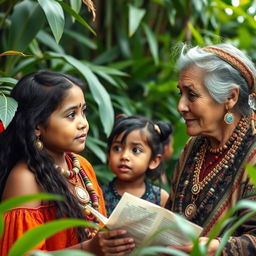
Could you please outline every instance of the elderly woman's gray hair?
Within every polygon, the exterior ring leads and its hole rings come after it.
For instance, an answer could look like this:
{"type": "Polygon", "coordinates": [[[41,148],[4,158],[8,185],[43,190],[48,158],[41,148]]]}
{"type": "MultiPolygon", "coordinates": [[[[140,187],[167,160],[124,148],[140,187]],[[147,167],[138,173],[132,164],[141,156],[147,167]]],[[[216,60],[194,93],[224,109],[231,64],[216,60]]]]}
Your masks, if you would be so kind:
{"type": "MultiPolygon", "coordinates": [[[[230,97],[232,93],[234,87],[239,87],[239,96],[238,101],[234,108],[235,111],[239,112],[243,115],[249,115],[251,111],[248,102],[248,97],[250,93],[255,92],[255,83],[252,89],[249,87],[251,86],[239,70],[226,61],[219,57],[215,54],[197,46],[189,49],[187,49],[187,46],[184,46],[182,50],[181,54],[177,62],[177,69],[181,72],[190,66],[195,65],[200,68],[206,71],[203,82],[205,86],[208,90],[213,99],[219,103],[224,103],[226,99],[230,97]]],[[[253,76],[253,82],[255,81],[255,77],[256,71],[255,67],[253,63],[248,56],[234,46],[227,44],[218,44],[218,45],[213,46],[229,53],[234,56],[248,68],[253,76]]]]}

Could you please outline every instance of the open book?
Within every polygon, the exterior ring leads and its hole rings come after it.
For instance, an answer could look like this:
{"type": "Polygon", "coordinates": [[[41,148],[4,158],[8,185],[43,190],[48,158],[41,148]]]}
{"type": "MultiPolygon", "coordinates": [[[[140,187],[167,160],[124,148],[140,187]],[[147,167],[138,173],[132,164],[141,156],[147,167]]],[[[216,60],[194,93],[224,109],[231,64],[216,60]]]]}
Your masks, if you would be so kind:
{"type": "Polygon", "coordinates": [[[188,237],[187,232],[185,234],[177,223],[182,223],[187,230],[191,231],[198,237],[202,230],[201,227],[189,221],[166,209],[125,192],[112,213],[109,218],[107,218],[90,206],[87,206],[95,216],[111,230],[114,229],[123,229],[127,230],[129,236],[134,238],[137,246],[140,246],[141,244],[146,242],[147,245],[159,245],[163,246],[170,245],[182,245],[191,243],[191,239],[188,237]]]}

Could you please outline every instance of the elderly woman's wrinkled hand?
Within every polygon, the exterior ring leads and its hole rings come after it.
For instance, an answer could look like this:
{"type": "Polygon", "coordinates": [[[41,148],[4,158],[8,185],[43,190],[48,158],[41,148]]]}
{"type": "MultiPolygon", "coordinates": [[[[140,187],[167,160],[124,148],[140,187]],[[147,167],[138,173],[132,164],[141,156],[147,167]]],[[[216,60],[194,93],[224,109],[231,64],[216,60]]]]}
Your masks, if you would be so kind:
{"type": "MultiPolygon", "coordinates": [[[[217,250],[220,243],[221,242],[217,239],[212,239],[208,247],[207,252],[207,256],[214,256],[217,250]]],[[[192,251],[193,245],[194,244],[191,244],[187,245],[183,245],[167,246],[170,248],[176,249],[184,252],[189,253],[192,251]]],[[[207,243],[209,238],[207,237],[201,237],[199,238],[199,242],[201,245],[205,245],[207,243]]]]}

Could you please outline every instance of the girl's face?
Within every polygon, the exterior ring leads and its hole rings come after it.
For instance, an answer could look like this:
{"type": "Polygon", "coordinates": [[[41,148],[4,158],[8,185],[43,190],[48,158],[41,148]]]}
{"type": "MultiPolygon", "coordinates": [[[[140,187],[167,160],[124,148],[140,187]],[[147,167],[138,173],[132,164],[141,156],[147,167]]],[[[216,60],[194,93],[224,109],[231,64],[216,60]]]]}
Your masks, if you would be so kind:
{"type": "Polygon", "coordinates": [[[66,96],[63,101],[53,113],[52,113],[47,122],[46,125],[38,125],[36,133],[38,132],[44,145],[44,148],[52,155],[61,153],[66,152],[73,152],[77,153],[82,151],[85,146],[85,141],[88,133],[89,127],[85,114],[86,106],[82,89],[75,85],[66,91],[66,96]]]}
{"type": "Polygon", "coordinates": [[[181,93],[181,97],[178,104],[178,110],[183,117],[185,121],[188,135],[193,136],[199,136],[197,135],[207,136],[218,137],[220,131],[224,123],[223,119],[226,111],[225,109],[225,105],[217,103],[211,96],[206,88],[203,83],[203,80],[205,75],[204,71],[196,66],[191,66],[184,70],[180,75],[178,87],[181,93]]]}
{"type": "Polygon", "coordinates": [[[135,130],[130,132],[126,138],[126,140],[123,144],[121,143],[122,139],[124,133],[121,134],[113,139],[109,154],[108,162],[112,172],[116,175],[118,179],[122,180],[131,181],[140,178],[144,179],[146,170],[149,169],[153,169],[157,167],[159,163],[157,160],[150,160],[152,152],[149,146],[146,141],[145,135],[141,134],[141,130],[135,130]]]}

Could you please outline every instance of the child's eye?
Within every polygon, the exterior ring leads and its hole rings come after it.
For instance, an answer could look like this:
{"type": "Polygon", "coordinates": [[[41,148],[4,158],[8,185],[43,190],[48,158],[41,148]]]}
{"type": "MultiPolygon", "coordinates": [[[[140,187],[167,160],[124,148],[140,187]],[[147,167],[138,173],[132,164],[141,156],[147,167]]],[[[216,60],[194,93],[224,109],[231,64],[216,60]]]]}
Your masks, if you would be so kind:
{"type": "Polygon", "coordinates": [[[76,118],[75,117],[75,112],[72,112],[68,114],[67,117],[67,118],[72,119],[76,118]]]}
{"type": "Polygon", "coordinates": [[[120,146],[116,146],[118,145],[112,147],[112,149],[113,151],[118,152],[122,151],[122,147],[120,146]]]}
{"type": "Polygon", "coordinates": [[[142,149],[137,147],[136,147],[132,149],[133,153],[137,153],[135,154],[140,153],[142,152],[142,149]]]}

